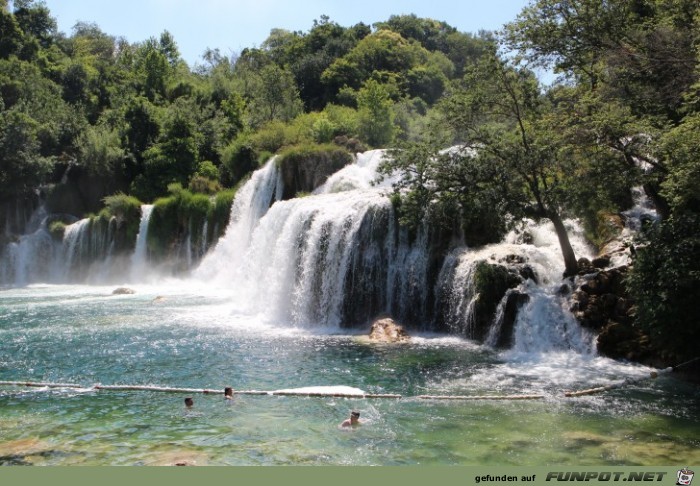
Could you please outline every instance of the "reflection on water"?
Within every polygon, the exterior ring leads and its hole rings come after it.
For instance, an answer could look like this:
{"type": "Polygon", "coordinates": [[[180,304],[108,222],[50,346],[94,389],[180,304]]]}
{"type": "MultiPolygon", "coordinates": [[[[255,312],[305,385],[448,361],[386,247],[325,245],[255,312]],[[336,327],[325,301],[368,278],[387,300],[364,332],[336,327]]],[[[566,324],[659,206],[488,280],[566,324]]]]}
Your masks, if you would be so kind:
{"type": "Polygon", "coordinates": [[[79,383],[87,388],[78,390],[0,386],[0,464],[80,465],[154,465],[179,463],[205,465],[351,464],[356,465],[476,464],[481,465],[603,464],[650,465],[700,462],[698,389],[665,376],[594,396],[566,400],[562,392],[647,376],[650,369],[578,353],[498,353],[465,340],[441,335],[423,335],[402,346],[372,345],[345,330],[293,328],[241,314],[228,304],[228,295],[171,283],[156,287],[137,287],[136,295],[111,296],[111,287],[37,286],[0,293],[0,381],[23,380],[79,383]],[[326,397],[238,396],[228,406],[222,395],[195,395],[194,409],[185,411],[183,395],[140,391],[96,391],[89,388],[94,383],[174,386],[195,388],[276,390],[319,386],[352,387],[370,393],[399,393],[403,399],[372,400],[326,397]],[[437,402],[410,398],[422,394],[517,394],[544,393],[544,401],[437,402]],[[360,411],[365,424],[350,431],[337,429],[352,408],[360,411]]]}

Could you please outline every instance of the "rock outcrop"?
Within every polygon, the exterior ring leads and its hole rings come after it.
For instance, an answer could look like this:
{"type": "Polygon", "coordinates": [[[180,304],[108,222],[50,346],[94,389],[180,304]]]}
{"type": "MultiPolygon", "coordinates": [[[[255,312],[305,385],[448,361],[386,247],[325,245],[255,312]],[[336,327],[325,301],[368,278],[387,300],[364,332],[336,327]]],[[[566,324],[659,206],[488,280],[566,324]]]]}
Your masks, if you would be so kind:
{"type": "Polygon", "coordinates": [[[623,359],[643,363],[654,366],[665,366],[658,357],[659,355],[650,338],[640,330],[634,327],[634,303],[625,286],[625,278],[629,270],[627,265],[610,268],[603,268],[611,263],[610,255],[605,254],[590,261],[583,259],[579,260],[580,271],[576,284],[576,289],[572,294],[570,300],[570,309],[582,326],[598,331],[597,347],[599,354],[615,359],[623,359]]]}
{"type": "Polygon", "coordinates": [[[286,200],[296,197],[301,193],[309,193],[324,183],[328,177],[353,161],[352,154],[339,147],[332,147],[325,150],[307,150],[299,149],[282,155],[279,160],[281,175],[283,182],[283,190],[282,199],[286,200]]]}
{"type": "Polygon", "coordinates": [[[375,320],[373,323],[370,330],[369,337],[370,341],[386,343],[390,343],[405,342],[411,338],[401,325],[395,322],[392,318],[385,317],[375,320]]]}

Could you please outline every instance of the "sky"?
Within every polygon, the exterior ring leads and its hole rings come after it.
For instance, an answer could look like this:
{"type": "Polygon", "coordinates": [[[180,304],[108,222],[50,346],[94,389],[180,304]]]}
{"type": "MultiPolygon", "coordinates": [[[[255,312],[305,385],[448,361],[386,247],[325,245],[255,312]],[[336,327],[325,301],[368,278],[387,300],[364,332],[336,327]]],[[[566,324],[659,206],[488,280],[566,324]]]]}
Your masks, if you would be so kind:
{"type": "Polygon", "coordinates": [[[173,35],[183,58],[192,66],[196,63],[202,63],[201,56],[207,48],[219,48],[223,56],[238,53],[244,48],[260,46],[273,28],[307,32],[313,25],[313,21],[325,15],[342,26],[348,27],[360,22],[370,25],[376,22],[386,20],[392,15],[411,14],[444,21],[461,31],[475,33],[482,29],[495,31],[514,18],[530,0],[356,0],[350,1],[290,0],[95,0],[43,0],[58,23],[59,30],[69,35],[77,21],[95,22],[106,34],[125,37],[130,43],[143,41],[151,37],[157,37],[166,29],[173,35]]]}

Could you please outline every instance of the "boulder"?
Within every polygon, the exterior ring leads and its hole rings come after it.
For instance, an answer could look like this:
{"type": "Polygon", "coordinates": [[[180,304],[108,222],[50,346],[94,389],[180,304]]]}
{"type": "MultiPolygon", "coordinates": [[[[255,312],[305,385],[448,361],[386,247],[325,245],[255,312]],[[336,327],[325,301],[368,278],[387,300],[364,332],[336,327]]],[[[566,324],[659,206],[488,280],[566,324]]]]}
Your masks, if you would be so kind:
{"type": "Polygon", "coordinates": [[[137,293],[133,289],[125,287],[120,287],[115,289],[112,293],[112,295],[129,295],[137,293]]]}
{"type": "Polygon", "coordinates": [[[389,343],[403,342],[408,341],[410,337],[401,325],[397,323],[392,319],[387,317],[388,318],[381,318],[374,321],[371,327],[369,335],[370,341],[389,343]]]}

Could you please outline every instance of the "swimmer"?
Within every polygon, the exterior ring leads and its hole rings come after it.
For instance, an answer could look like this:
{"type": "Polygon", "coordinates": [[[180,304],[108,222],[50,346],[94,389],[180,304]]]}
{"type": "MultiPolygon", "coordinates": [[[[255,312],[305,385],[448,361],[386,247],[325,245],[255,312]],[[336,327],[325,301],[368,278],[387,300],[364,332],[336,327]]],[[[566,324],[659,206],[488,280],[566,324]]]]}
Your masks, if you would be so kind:
{"type": "Polygon", "coordinates": [[[341,423],[340,427],[353,427],[358,425],[361,423],[359,419],[360,415],[360,411],[352,411],[350,415],[350,418],[347,419],[341,423]]]}
{"type": "Polygon", "coordinates": [[[184,399],[184,402],[187,409],[191,409],[193,407],[194,403],[193,399],[190,397],[188,397],[184,399]]]}
{"type": "Polygon", "coordinates": [[[233,395],[233,388],[231,387],[226,387],[224,390],[224,398],[227,400],[233,400],[234,396],[233,395]]]}

